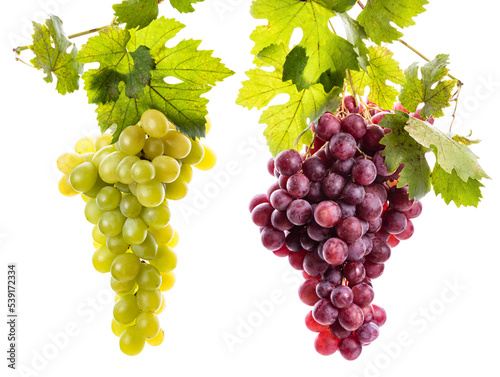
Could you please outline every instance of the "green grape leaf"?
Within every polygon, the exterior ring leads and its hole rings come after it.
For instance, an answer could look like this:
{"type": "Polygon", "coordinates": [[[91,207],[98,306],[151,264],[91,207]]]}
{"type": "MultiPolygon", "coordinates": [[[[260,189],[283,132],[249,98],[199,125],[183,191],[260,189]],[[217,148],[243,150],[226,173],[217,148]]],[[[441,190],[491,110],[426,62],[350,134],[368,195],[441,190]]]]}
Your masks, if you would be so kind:
{"type": "Polygon", "coordinates": [[[477,156],[466,146],[457,142],[432,125],[428,123],[412,117],[410,117],[405,129],[414,140],[424,147],[429,149],[433,149],[436,155],[437,162],[446,173],[451,174],[454,169],[456,173],[464,182],[468,182],[469,178],[480,180],[483,178],[490,178],[479,164],[477,156]]]}
{"type": "Polygon", "coordinates": [[[358,61],[361,68],[366,71],[367,69],[369,59],[368,58],[369,51],[363,39],[367,39],[368,38],[363,28],[357,21],[353,19],[346,13],[336,13],[342,20],[344,24],[347,39],[354,47],[355,51],[358,56],[358,61]]]}
{"type": "Polygon", "coordinates": [[[195,10],[191,4],[196,3],[204,1],[205,0],[170,0],[171,5],[180,12],[183,13],[187,13],[194,12],[195,10]]]}
{"type": "Polygon", "coordinates": [[[428,0],[413,0],[409,1],[387,0],[369,0],[363,10],[359,15],[357,19],[364,28],[366,33],[373,42],[379,45],[384,42],[392,42],[404,36],[398,29],[391,25],[391,23],[396,25],[401,28],[408,27],[415,24],[413,18],[425,11],[424,5],[428,4],[428,0]]]}
{"type": "Polygon", "coordinates": [[[457,80],[443,80],[449,72],[446,66],[448,63],[448,55],[441,54],[437,56],[434,60],[424,65],[421,69],[422,79],[418,78],[418,63],[414,63],[405,71],[406,83],[402,88],[401,93],[399,98],[403,106],[410,112],[415,112],[420,104],[425,103],[420,112],[420,116],[425,119],[434,118],[444,116],[443,109],[450,106],[451,93],[457,84],[457,80]]]}
{"type": "Polygon", "coordinates": [[[298,91],[296,86],[290,81],[283,82],[283,63],[288,53],[288,49],[283,45],[271,45],[263,50],[258,56],[261,65],[273,66],[275,70],[270,72],[262,69],[252,69],[246,73],[250,80],[244,82],[237,99],[237,104],[251,109],[255,107],[259,109],[268,106],[275,97],[280,94],[288,94],[289,100],[284,104],[270,106],[261,114],[260,123],[267,124],[264,134],[271,152],[274,156],[283,150],[291,148],[301,149],[304,144],[310,143],[312,139],[312,132],[307,130],[298,143],[294,145],[297,138],[307,127],[307,121],[314,122],[327,110],[338,107],[340,89],[336,88],[327,94],[320,83],[303,90],[298,91]]]}
{"type": "Polygon", "coordinates": [[[343,72],[347,69],[355,70],[359,69],[358,58],[353,46],[349,42],[333,33],[329,28],[329,20],[336,15],[329,5],[332,1],[318,0],[309,0],[305,2],[294,0],[256,0],[252,3],[251,12],[256,19],[268,19],[268,25],[256,27],[250,38],[256,43],[251,53],[257,55],[265,48],[272,44],[284,44],[288,46],[291,36],[296,28],[301,28],[303,32],[303,37],[298,46],[304,48],[307,56],[309,58],[303,72],[298,72],[289,63],[284,73],[287,78],[295,77],[294,82],[304,82],[312,84],[318,83],[324,72],[330,71],[332,76],[336,72],[343,72]],[[302,77],[297,77],[298,73],[302,77]]]}
{"type": "Polygon", "coordinates": [[[113,9],[115,10],[115,15],[119,23],[126,23],[126,29],[138,28],[141,29],[149,25],[152,21],[158,17],[159,12],[157,0],[123,0],[122,3],[113,5],[113,9]]]}
{"type": "Polygon", "coordinates": [[[401,172],[398,181],[398,187],[409,186],[409,197],[419,200],[427,194],[431,188],[430,168],[426,159],[425,154],[429,149],[417,143],[405,129],[405,127],[409,119],[409,115],[400,111],[396,111],[396,113],[387,115],[380,123],[382,127],[391,129],[392,131],[381,139],[380,143],[386,146],[383,153],[385,158],[385,162],[388,167],[389,171],[395,171],[402,163],[406,164],[401,172]]]}
{"type": "Polygon", "coordinates": [[[382,108],[391,109],[398,96],[398,91],[390,83],[401,85],[405,84],[405,78],[402,70],[400,69],[397,61],[393,59],[393,53],[385,47],[373,46],[369,48],[369,54],[370,62],[367,71],[351,72],[352,76],[354,88],[357,94],[364,95],[366,86],[370,87],[369,99],[382,108]]]}
{"type": "Polygon", "coordinates": [[[341,13],[347,12],[350,9],[356,4],[357,0],[327,0],[327,6],[328,4],[333,11],[341,13]]]}
{"type": "Polygon", "coordinates": [[[309,82],[304,78],[303,73],[307,65],[309,58],[306,54],[306,50],[300,46],[295,46],[290,52],[287,56],[285,62],[283,66],[283,75],[282,80],[285,82],[291,80],[297,87],[298,91],[311,87],[314,83],[309,82]]]}
{"type": "Polygon", "coordinates": [[[436,163],[431,176],[433,188],[437,197],[440,193],[444,201],[448,204],[453,201],[457,207],[464,206],[472,206],[477,207],[482,197],[481,191],[481,187],[485,187],[477,180],[470,177],[467,182],[463,181],[457,174],[454,169],[451,174],[442,169],[438,163],[436,163]]]}
{"type": "Polygon", "coordinates": [[[53,73],[57,79],[56,90],[63,95],[74,92],[79,89],[79,81],[80,75],[83,71],[83,65],[76,61],[77,50],[74,44],[70,53],[66,52],[72,44],[64,34],[62,26],[63,23],[57,16],[51,15],[43,25],[33,21],[34,28],[33,43],[29,48],[35,55],[31,62],[35,68],[42,70],[46,75],[43,79],[48,83],[53,83],[53,73]]]}
{"type": "Polygon", "coordinates": [[[458,135],[455,135],[451,138],[454,140],[463,145],[468,146],[475,144],[479,144],[481,141],[482,140],[478,140],[470,139],[470,135],[467,137],[462,136],[458,135]]]}

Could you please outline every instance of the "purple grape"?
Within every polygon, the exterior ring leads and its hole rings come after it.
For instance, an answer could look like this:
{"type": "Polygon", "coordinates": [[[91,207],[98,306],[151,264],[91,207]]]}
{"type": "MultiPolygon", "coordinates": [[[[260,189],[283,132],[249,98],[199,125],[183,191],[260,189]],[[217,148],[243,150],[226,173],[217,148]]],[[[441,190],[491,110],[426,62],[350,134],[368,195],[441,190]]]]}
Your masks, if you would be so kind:
{"type": "Polygon", "coordinates": [[[361,221],[357,217],[352,216],[348,217],[344,217],[338,222],[336,230],[339,238],[348,243],[353,243],[360,238],[363,234],[363,227],[361,221]]]}
{"type": "Polygon", "coordinates": [[[369,322],[364,324],[357,330],[356,331],[356,336],[359,341],[363,344],[367,344],[371,343],[378,338],[379,334],[380,333],[379,328],[376,324],[372,322],[369,322]]]}
{"type": "Polygon", "coordinates": [[[302,169],[302,158],[300,154],[296,150],[291,149],[280,152],[275,160],[275,166],[277,171],[281,174],[286,176],[290,176],[298,172],[302,169]]]}
{"type": "Polygon", "coordinates": [[[375,279],[379,277],[383,274],[385,266],[383,263],[379,264],[371,261],[372,260],[367,259],[364,263],[364,265],[367,278],[368,277],[371,279],[375,279]]]}
{"type": "Polygon", "coordinates": [[[274,210],[271,216],[271,223],[273,227],[279,230],[284,231],[290,230],[294,225],[289,221],[286,212],[282,211],[274,210]]]}
{"type": "Polygon", "coordinates": [[[346,183],[346,179],[342,176],[336,173],[329,173],[322,181],[322,190],[325,195],[331,199],[337,199],[339,198],[346,183]]]}
{"type": "Polygon", "coordinates": [[[355,139],[359,139],[364,136],[367,131],[367,124],[365,120],[361,115],[357,114],[348,114],[341,122],[341,128],[342,132],[350,133],[355,139]]]}
{"type": "Polygon", "coordinates": [[[388,196],[390,207],[391,207],[401,212],[407,211],[411,209],[414,203],[414,199],[410,200],[408,192],[408,185],[401,188],[397,188],[390,192],[388,196]]]}
{"type": "Polygon", "coordinates": [[[322,183],[320,182],[311,182],[309,191],[307,195],[307,198],[312,201],[317,202],[324,200],[326,198],[322,191],[322,183]]]}
{"type": "Polygon", "coordinates": [[[318,276],[324,273],[329,267],[328,263],[322,260],[317,256],[315,252],[310,252],[304,258],[303,266],[303,270],[311,276],[318,276]]]}
{"type": "Polygon", "coordinates": [[[324,141],[328,141],[336,134],[340,132],[341,128],[341,124],[340,120],[331,113],[327,111],[319,120],[317,125],[315,126],[315,130],[316,134],[320,139],[324,141]]]}
{"type": "Polygon", "coordinates": [[[366,244],[364,241],[364,235],[363,237],[348,245],[348,255],[347,260],[354,261],[358,261],[362,259],[365,255],[366,253],[366,244]]]}
{"type": "Polygon", "coordinates": [[[276,210],[281,211],[286,211],[286,210],[289,205],[293,200],[292,196],[285,190],[283,189],[278,189],[271,194],[270,199],[270,203],[276,210]]]}
{"type": "Polygon", "coordinates": [[[342,200],[350,204],[356,205],[360,203],[364,200],[365,196],[365,191],[364,187],[356,183],[352,182],[348,182],[344,187],[341,197],[342,200]]]}
{"type": "Polygon", "coordinates": [[[290,251],[295,252],[302,250],[302,248],[300,240],[301,234],[297,231],[292,231],[286,236],[285,241],[286,246],[290,251]]]}
{"type": "Polygon", "coordinates": [[[421,215],[423,207],[421,202],[415,202],[410,209],[404,212],[404,213],[408,220],[409,219],[413,219],[418,217],[421,215]]]}
{"type": "Polygon", "coordinates": [[[376,324],[379,327],[383,326],[385,323],[387,319],[386,311],[383,308],[376,305],[372,305],[374,313],[372,322],[376,324]]]}
{"type": "Polygon", "coordinates": [[[306,201],[302,199],[298,199],[289,204],[287,211],[287,215],[289,220],[295,225],[301,226],[306,224],[312,219],[313,215],[313,211],[311,205],[306,201]]]}
{"type": "Polygon", "coordinates": [[[362,232],[364,236],[368,231],[369,229],[369,222],[365,220],[361,219],[360,219],[361,220],[362,228],[363,232],[362,232]]]}
{"type": "Polygon", "coordinates": [[[316,293],[316,287],[318,280],[314,278],[310,278],[312,279],[308,279],[301,284],[298,290],[299,299],[305,304],[310,306],[314,306],[320,299],[316,293]]]}
{"type": "Polygon", "coordinates": [[[268,203],[263,203],[258,205],[257,205],[253,210],[251,214],[252,222],[259,227],[265,227],[271,225],[271,217],[272,213],[274,210],[272,206],[268,203]]]}
{"type": "Polygon", "coordinates": [[[373,238],[368,235],[365,235],[361,238],[365,246],[365,256],[371,253],[373,247],[373,243],[372,239],[373,238]]]}
{"type": "Polygon", "coordinates": [[[382,215],[382,223],[383,229],[387,232],[391,234],[398,234],[402,232],[406,228],[407,222],[407,218],[403,213],[392,208],[388,208],[382,215]]]}
{"type": "Polygon", "coordinates": [[[356,110],[360,111],[359,110],[359,107],[356,106],[356,102],[353,96],[349,95],[344,98],[344,105],[349,112],[351,113],[355,113],[357,112],[356,110]]]}
{"type": "Polygon", "coordinates": [[[366,274],[365,269],[362,263],[358,261],[348,261],[344,267],[344,276],[348,281],[350,285],[353,284],[357,284],[359,283],[365,278],[366,274]]]}
{"type": "Polygon", "coordinates": [[[372,287],[365,283],[361,283],[352,287],[353,297],[353,302],[357,305],[361,307],[370,305],[373,301],[374,297],[374,291],[372,287]]]}
{"type": "Polygon", "coordinates": [[[365,191],[366,193],[370,193],[376,195],[380,200],[383,205],[387,202],[388,194],[388,189],[385,185],[377,183],[373,183],[365,187],[365,191]]]}
{"type": "Polygon", "coordinates": [[[332,283],[325,281],[321,281],[323,282],[318,283],[316,287],[316,293],[320,298],[325,299],[330,299],[330,296],[335,287],[332,283]]]}
{"type": "Polygon", "coordinates": [[[278,182],[275,182],[267,191],[266,193],[268,201],[269,201],[271,196],[273,192],[279,189],[280,189],[279,184],[278,182]]]}
{"type": "Polygon", "coordinates": [[[303,164],[303,173],[309,180],[314,182],[322,180],[326,174],[327,165],[321,158],[313,156],[313,157],[307,159],[303,164]]]}
{"type": "Polygon", "coordinates": [[[385,263],[390,258],[391,254],[391,248],[387,242],[377,238],[374,238],[372,241],[373,246],[371,251],[369,255],[368,254],[368,259],[375,263],[385,263]]]}
{"type": "Polygon", "coordinates": [[[337,266],[343,264],[347,257],[348,253],[348,247],[345,242],[338,238],[329,238],[324,244],[322,248],[324,260],[333,266],[337,266]]]}
{"type": "Polygon", "coordinates": [[[314,157],[317,157],[323,160],[327,165],[331,163],[331,162],[327,155],[326,154],[328,150],[327,146],[326,148],[319,149],[314,155],[314,157]]]}
{"type": "Polygon", "coordinates": [[[358,329],[362,325],[364,321],[364,315],[362,310],[357,304],[352,304],[347,307],[340,310],[338,316],[340,324],[347,330],[354,331],[358,329]]]}
{"type": "Polygon", "coordinates": [[[331,333],[340,339],[344,339],[350,336],[351,335],[351,331],[349,331],[343,328],[337,318],[337,320],[329,327],[331,333]]]}
{"type": "Polygon", "coordinates": [[[356,216],[356,206],[351,204],[349,204],[341,200],[338,200],[337,203],[341,209],[342,215],[342,217],[356,216]]]}
{"type": "Polygon", "coordinates": [[[376,153],[375,154],[373,158],[373,162],[376,168],[378,175],[385,176],[383,177],[389,176],[394,172],[389,172],[388,169],[387,165],[385,163],[385,157],[382,155],[383,151],[381,150],[376,153]]]}
{"type": "Polygon", "coordinates": [[[308,251],[304,250],[300,250],[295,252],[291,252],[288,257],[289,264],[296,270],[302,270],[303,268],[303,261],[308,251]]]}
{"type": "MultiPolygon", "coordinates": [[[[373,309],[371,305],[367,305],[369,306],[364,306],[360,308],[363,310],[364,318],[364,322],[366,323],[372,321],[374,314],[374,313],[373,309]]],[[[366,277],[365,281],[367,279],[366,277]]]]}
{"type": "Polygon", "coordinates": [[[407,240],[412,237],[412,236],[414,233],[414,226],[411,220],[408,219],[406,228],[401,233],[394,235],[399,241],[407,240]]]}
{"type": "Polygon", "coordinates": [[[316,250],[317,246],[318,246],[318,242],[310,238],[308,234],[305,232],[301,234],[300,241],[302,248],[306,250],[311,251],[316,250]]]}
{"type": "Polygon", "coordinates": [[[331,237],[332,229],[324,228],[319,225],[313,220],[307,226],[307,233],[310,238],[316,241],[321,242],[326,240],[331,237]]]}
{"type": "Polygon", "coordinates": [[[377,170],[373,162],[367,159],[358,159],[354,165],[352,169],[352,176],[355,182],[361,185],[366,186],[374,182],[374,181],[377,176],[377,170]]]}
{"type": "Polygon", "coordinates": [[[375,220],[369,222],[369,228],[368,233],[376,233],[381,229],[382,225],[382,217],[381,219],[380,217],[375,220]]]}
{"type": "Polygon", "coordinates": [[[380,200],[375,194],[367,193],[361,203],[357,205],[356,210],[357,213],[360,218],[369,222],[378,219],[381,215],[383,211],[383,206],[380,200]]]}
{"type": "Polygon", "coordinates": [[[348,287],[344,285],[339,285],[332,290],[330,298],[333,305],[340,309],[345,308],[349,306],[353,303],[353,294],[352,290],[348,287]]]}
{"type": "Polygon", "coordinates": [[[285,237],[284,232],[276,229],[271,226],[267,226],[269,227],[264,228],[261,234],[261,241],[264,247],[272,251],[276,250],[282,247],[285,242],[285,237]]]}
{"type": "Polygon", "coordinates": [[[368,125],[367,130],[365,134],[361,140],[361,144],[366,150],[371,151],[376,151],[385,147],[380,144],[380,140],[386,135],[383,130],[380,126],[376,125],[368,125]]]}
{"type": "Polygon", "coordinates": [[[306,196],[309,191],[310,187],[310,181],[305,175],[300,173],[296,173],[289,178],[287,182],[287,190],[290,195],[295,198],[302,198],[306,196]]]}
{"type": "Polygon", "coordinates": [[[342,216],[341,210],[337,203],[330,201],[323,201],[317,205],[314,211],[314,219],[318,225],[324,228],[332,228],[338,223],[342,216]]]}
{"type": "Polygon", "coordinates": [[[329,148],[332,156],[337,159],[346,160],[352,157],[356,154],[357,148],[357,144],[355,138],[351,135],[344,132],[340,132],[332,137],[330,141],[329,148]]]}
{"type": "Polygon", "coordinates": [[[338,309],[334,307],[332,303],[328,300],[322,299],[315,304],[312,313],[313,317],[315,321],[322,325],[327,326],[333,324],[336,320],[339,314],[338,309]]]}
{"type": "Polygon", "coordinates": [[[347,338],[341,340],[339,346],[339,351],[342,356],[347,360],[351,361],[357,359],[360,355],[362,351],[362,346],[358,339],[353,335],[352,335],[347,338]]]}
{"type": "Polygon", "coordinates": [[[258,204],[268,203],[268,200],[266,194],[260,194],[256,195],[250,200],[249,205],[249,212],[252,213],[256,206],[260,205],[258,204]]]}
{"type": "Polygon", "coordinates": [[[344,176],[350,176],[352,171],[352,167],[353,167],[355,163],[355,159],[353,158],[348,158],[350,159],[342,160],[338,159],[332,164],[331,169],[335,172],[344,176]]]}
{"type": "Polygon", "coordinates": [[[281,175],[278,179],[278,184],[280,188],[286,191],[286,187],[288,180],[290,177],[291,176],[287,176],[281,175]]]}

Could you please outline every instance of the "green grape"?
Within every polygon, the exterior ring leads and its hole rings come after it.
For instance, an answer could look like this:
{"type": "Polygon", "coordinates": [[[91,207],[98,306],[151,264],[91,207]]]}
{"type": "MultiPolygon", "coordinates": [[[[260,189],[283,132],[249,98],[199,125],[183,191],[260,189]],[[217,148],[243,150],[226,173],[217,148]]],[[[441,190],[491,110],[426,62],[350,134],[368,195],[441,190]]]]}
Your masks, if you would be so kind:
{"type": "Polygon", "coordinates": [[[167,205],[162,204],[154,208],[147,207],[143,207],[141,213],[141,217],[151,229],[158,229],[163,228],[169,223],[170,219],[170,211],[167,205]]]}
{"type": "Polygon", "coordinates": [[[152,346],[158,346],[162,344],[164,340],[165,335],[163,330],[161,328],[158,334],[158,335],[151,339],[147,339],[146,342],[152,346]]]}
{"type": "Polygon", "coordinates": [[[116,188],[122,192],[123,193],[130,193],[130,190],[128,184],[125,184],[120,182],[116,182],[115,184],[116,188]]]}
{"type": "Polygon", "coordinates": [[[58,168],[63,174],[70,175],[74,168],[79,165],[86,161],[85,160],[84,157],[78,154],[74,153],[64,153],[64,154],[60,156],[57,160],[57,166],[58,168]]]}
{"type": "Polygon", "coordinates": [[[155,258],[149,263],[154,266],[162,273],[166,273],[174,270],[177,264],[177,257],[173,249],[168,246],[164,245],[159,245],[157,251],[155,258]]]}
{"type": "Polygon", "coordinates": [[[117,172],[117,168],[119,164],[127,155],[124,153],[119,151],[115,151],[104,158],[99,166],[99,174],[102,180],[108,183],[112,184],[118,182],[117,172]]]}
{"type": "Polygon", "coordinates": [[[165,136],[168,131],[170,127],[170,123],[164,114],[157,110],[153,109],[149,109],[142,114],[141,118],[140,123],[145,132],[152,137],[156,138],[160,138],[165,136]]]}
{"type": "Polygon", "coordinates": [[[197,164],[193,166],[201,170],[209,170],[213,168],[215,166],[216,162],[216,156],[214,151],[210,148],[205,145],[203,145],[205,152],[205,154],[202,160],[197,164]]]}
{"type": "Polygon", "coordinates": [[[156,239],[159,244],[166,244],[171,241],[174,235],[174,231],[173,227],[169,224],[163,228],[157,229],[150,229],[150,232],[154,235],[156,239]]]}
{"type": "Polygon", "coordinates": [[[93,228],[92,233],[92,237],[95,242],[101,245],[107,244],[106,243],[106,236],[105,236],[99,231],[97,226],[95,225],[93,228]]]}
{"type": "Polygon", "coordinates": [[[126,127],[121,133],[119,139],[120,150],[128,155],[135,155],[139,153],[143,148],[145,143],[146,137],[144,130],[138,125],[126,127]]]}
{"type": "Polygon", "coordinates": [[[123,294],[131,291],[136,287],[136,283],[135,280],[125,281],[127,282],[122,282],[118,281],[112,277],[111,276],[110,285],[111,287],[116,294],[123,294]]]}
{"type": "Polygon", "coordinates": [[[146,290],[140,288],[137,292],[137,304],[140,310],[144,312],[149,312],[154,313],[160,308],[161,304],[162,296],[160,290],[146,290]]]}
{"type": "Polygon", "coordinates": [[[173,236],[171,240],[167,243],[167,247],[168,246],[172,248],[175,248],[177,245],[179,241],[179,235],[177,231],[175,229],[173,235],[173,236]]]}
{"type": "Polygon", "coordinates": [[[131,194],[126,194],[121,198],[120,207],[122,214],[128,218],[134,218],[138,216],[141,212],[143,208],[143,207],[135,196],[131,194]]]}
{"type": "Polygon", "coordinates": [[[98,175],[96,181],[96,182],[92,188],[84,193],[87,197],[94,198],[98,197],[97,196],[97,195],[102,188],[108,186],[108,184],[103,181],[98,175]]]}
{"type": "Polygon", "coordinates": [[[123,282],[134,280],[137,276],[140,270],[141,261],[138,257],[131,253],[126,253],[116,256],[111,266],[111,273],[112,277],[118,281],[123,282]]]}
{"type": "Polygon", "coordinates": [[[186,164],[182,164],[179,175],[177,179],[178,180],[187,182],[188,184],[191,182],[193,174],[193,169],[191,165],[186,164]]]}
{"type": "Polygon", "coordinates": [[[122,231],[122,236],[126,242],[132,245],[138,245],[144,242],[145,238],[146,239],[148,227],[142,218],[138,217],[139,218],[127,218],[123,226],[122,231]]]}
{"type": "Polygon", "coordinates": [[[78,192],[73,189],[70,183],[68,175],[63,175],[60,180],[58,184],[58,188],[61,194],[65,196],[70,197],[77,195],[78,195],[78,192]]]}
{"type": "Polygon", "coordinates": [[[121,335],[119,342],[121,351],[125,354],[129,356],[135,356],[141,353],[144,348],[145,344],[145,338],[141,336],[136,327],[137,326],[132,326],[125,329],[121,335]]]}
{"type": "Polygon", "coordinates": [[[188,155],[191,149],[191,142],[189,138],[182,133],[178,131],[170,130],[162,139],[164,143],[164,154],[172,157],[176,159],[182,159],[188,155]]]}
{"type": "Polygon", "coordinates": [[[103,147],[96,152],[92,160],[92,164],[98,169],[103,159],[112,153],[116,151],[116,149],[114,145],[109,145],[104,147],[103,147]]]}
{"type": "Polygon", "coordinates": [[[175,159],[169,156],[158,156],[154,158],[152,162],[155,168],[156,173],[155,176],[157,180],[167,183],[172,182],[177,179],[180,173],[181,169],[179,162],[175,159]]]}
{"type": "Polygon", "coordinates": [[[95,144],[95,142],[94,137],[88,136],[77,141],[76,145],[75,146],[75,152],[82,155],[86,153],[96,152],[94,144],[95,144]]]}
{"type": "Polygon", "coordinates": [[[130,184],[134,182],[134,180],[132,176],[132,167],[136,162],[140,161],[140,158],[134,155],[135,156],[128,156],[123,159],[120,163],[117,168],[117,176],[120,182],[127,184],[130,184]]]}
{"type": "Polygon", "coordinates": [[[128,249],[129,248],[129,244],[124,240],[122,235],[121,233],[117,235],[112,237],[107,237],[106,240],[106,245],[111,252],[115,254],[121,254],[125,253],[128,249]]]}
{"type": "Polygon", "coordinates": [[[113,316],[115,320],[119,323],[124,324],[128,324],[132,323],[136,319],[140,312],[138,305],[138,301],[135,295],[125,295],[118,300],[115,304],[113,310],[113,316]]]}
{"type": "Polygon", "coordinates": [[[159,333],[160,329],[160,322],[157,315],[153,313],[143,312],[138,315],[136,322],[137,329],[140,335],[147,339],[154,338],[159,333]]]}
{"type": "Polygon", "coordinates": [[[134,322],[131,324],[122,324],[113,319],[112,321],[111,328],[114,335],[118,337],[122,334],[125,329],[135,324],[135,322],[134,322]]]}
{"type": "Polygon", "coordinates": [[[159,288],[160,291],[163,292],[170,290],[175,284],[175,274],[172,272],[169,272],[165,273],[161,273],[161,284],[159,288]]]}
{"type": "Polygon", "coordinates": [[[103,148],[111,144],[112,139],[112,135],[110,134],[101,134],[103,135],[99,135],[95,140],[95,150],[98,151],[103,148]]]}
{"type": "Polygon", "coordinates": [[[100,246],[94,253],[92,258],[92,262],[94,267],[98,272],[102,273],[106,273],[110,272],[112,264],[116,256],[116,255],[110,252],[106,246],[100,246]]]}
{"type": "Polygon", "coordinates": [[[191,149],[188,155],[182,159],[180,160],[184,164],[193,165],[197,164],[201,162],[205,154],[203,145],[197,140],[192,140],[191,138],[191,149]]]}
{"type": "Polygon", "coordinates": [[[119,209],[115,209],[115,210],[104,212],[99,219],[97,225],[101,233],[107,237],[112,237],[118,235],[121,231],[126,219],[122,214],[119,209]]]}
{"type": "Polygon", "coordinates": [[[155,157],[160,156],[164,153],[163,152],[164,145],[162,140],[158,138],[151,137],[147,139],[144,146],[143,151],[145,155],[149,160],[153,160],[155,157]]]}
{"type": "Polygon", "coordinates": [[[146,160],[138,160],[132,167],[131,171],[131,175],[135,182],[139,183],[143,183],[152,180],[155,176],[155,168],[151,162],[146,160]]]}
{"type": "Polygon", "coordinates": [[[118,207],[120,203],[122,196],[119,190],[112,186],[106,186],[100,190],[96,198],[96,202],[99,207],[100,208],[105,211],[109,211],[114,209],[118,207]]]}
{"type": "Polygon", "coordinates": [[[89,191],[93,187],[96,182],[97,178],[97,170],[91,163],[87,162],[83,162],[74,168],[70,175],[70,183],[74,190],[80,192],[84,192],[89,191]]]}
{"type": "Polygon", "coordinates": [[[129,184],[130,193],[137,197],[137,182],[132,182],[134,183],[129,184]]]}
{"type": "Polygon", "coordinates": [[[187,195],[188,191],[188,183],[184,181],[182,181],[178,178],[177,180],[171,183],[166,183],[165,186],[165,197],[170,200],[179,200],[183,198],[187,195]]]}
{"type": "Polygon", "coordinates": [[[81,157],[84,157],[85,162],[92,162],[93,157],[95,154],[95,152],[89,152],[81,155],[83,156],[81,157]]]}
{"type": "Polygon", "coordinates": [[[136,282],[140,288],[150,290],[159,289],[162,284],[162,277],[160,273],[157,268],[149,264],[145,263],[141,263],[141,268],[136,278],[136,282]]]}
{"type": "Polygon", "coordinates": [[[162,301],[160,307],[160,308],[154,313],[158,315],[161,314],[164,310],[166,305],[166,301],[164,296],[162,293],[161,297],[162,295],[162,301]]]}
{"type": "Polygon", "coordinates": [[[155,257],[157,252],[158,246],[157,242],[153,235],[149,232],[147,232],[147,236],[143,243],[139,245],[132,245],[131,248],[134,254],[140,258],[147,260],[151,260],[155,257]]]}
{"type": "Polygon", "coordinates": [[[165,197],[165,191],[164,187],[162,183],[156,180],[152,180],[144,183],[138,183],[136,191],[138,200],[143,206],[148,207],[155,207],[159,205],[164,201],[165,197]]]}
{"type": "Polygon", "coordinates": [[[103,212],[98,206],[95,199],[91,199],[86,203],[84,212],[87,220],[94,225],[97,224],[103,212]]]}

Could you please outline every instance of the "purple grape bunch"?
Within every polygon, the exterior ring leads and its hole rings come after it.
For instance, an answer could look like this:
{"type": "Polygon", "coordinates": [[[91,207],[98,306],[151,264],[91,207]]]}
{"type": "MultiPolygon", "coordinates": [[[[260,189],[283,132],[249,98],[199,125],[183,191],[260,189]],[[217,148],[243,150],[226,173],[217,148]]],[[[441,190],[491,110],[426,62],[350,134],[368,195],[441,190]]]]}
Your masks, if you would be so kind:
{"type": "Polygon", "coordinates": [[[313,308],[306,317],[306,327],[318,334],[314,343],[316,351],[323,355],[330,355],[338,351],[347,360],[356,360],[364,347],[377,339],[381,327],[386,321],[386,311],[374,303],[373,280],[382,275],[392,250],[399,242],[410,238],[414,232],[412,220],[422,213],[422,204],[409,198],[408,187],[396,187],[403,164],[395,171],[389,171],[382,153],[385,147],[380,141],[390,131],[377,124],[388,112],[375,108],[368,111],[352,105],[352,97],[346,97],[344,104],[349,113],[325,113],[313,128],[314,140],[313,147],[302,154],[292,149],[283,151],[268,162],[268,172],[278,179],[265,194],[255,196],[250,203],[252,221],[260,228],[262,245],[280,257],[287,257],[292,268],[303,271],[305,280],[299,289],[299,299],[313,308]]]}

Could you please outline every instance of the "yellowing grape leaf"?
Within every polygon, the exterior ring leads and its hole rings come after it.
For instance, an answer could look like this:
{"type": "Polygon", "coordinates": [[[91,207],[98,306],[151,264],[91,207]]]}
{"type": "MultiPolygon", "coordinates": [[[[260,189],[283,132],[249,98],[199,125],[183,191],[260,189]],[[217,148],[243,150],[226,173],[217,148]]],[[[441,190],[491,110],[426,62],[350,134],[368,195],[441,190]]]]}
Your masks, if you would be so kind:
{"type": "Polygon", "coordinates": [[[412,18],[425,11],[424,5],[428,4],[428,0],[369,0],[364,9],[360,14],[357,19],[364,28],[367,34],[372,41],[378,45],[384,42],[392,42],[404,36],[393,24],[401,28],[408,27],[415,24],[412,18]]]}
{"type": "Polygon", "coordinates": [[[364,95],[366,86],[370,87],[369,99],[382,108],[391,109],[398,95],[398,90],[389,84],[392,83],[402,86],[405,82],[405,78],[402,70],[400,69],[397,61],[393,59],[393,53],[385,47],[373,46],[369,48],[369,64],[366,71],[352,72],[353,85],[357,94],[364,95]]]}
{"type": "Polygon", "coordinates": [[[420,104],[425,103],[420,112],[420,116],[425,119],[440,117],[444,115],[443,109],[450,106],[451,93],[457,84],[457,80],[443,80],[449,72],[446,66],[448,63],[448,55],[443,54],[438,56],[433,60],[424,65],[421,70],[422,78],[418,78],[418,63],[414,63],[405,71],[406,83],[402,88],[401,93],[399,98],[402,104],[408,111],[415,112],[420,104]]]}
{"type": "MultiPolygon", "coordinates": [[[[261,114],[260,123],[266,123],[267,127],[264,132],[271,152],[274,156],[283,150],[295,147],[294,144],[298,136],[307,128],[308,120],[312,122],[316,120],[328,109],[335,109],[338,105],[338,96],[340,91],[337,87],[329,93],[325,93],[322,84],[317,84],[303,90],[299,91],[292,81],[282,82],[282,69],[284,61],[289,51],[284,44],[268,46],[258,56],[261,65],[274,66],[274,71],[270,72],[260,69],[252,69],[246,73],[250,80],[244,82],[237,99],[237,104],[251,109],[255,107],[259,109],[268,106],[272,99],[279,94],[289,94],[289,100],[284,104],[270,106],[261,114]]],[[[297,150],[312,141],[312,132],[308,131],[302,137],[296,146],[297,150]]]]}
{"type": "Polygon", "coordinates": [[[389,171],[395,171],[401,163],[405,164],[398,181],[398,187],[409,186],[409,196],[418,200],[425,196],[431,189],[430,169],[424,154],[430,150],[416,142],[405,129],[405,127],[409,119],[408,114],[397,110],[396,113],[388,115],[381,121],[380,125],[385,128],[389,128],[393,131],[382,138],[381,143],[386,146],[383,153],[389,171]]]}
{"type": "Polygon", "coordinates": [[[62,22],[57,16],[51,15],[43,25],[33,21],[34,28],[33,43],[29,48],[35,55],[31,62],[35,68],[42,70],[46,75],[43,79],[48,83],[53,82],[53,73],[57,79],[56,90],[62,95],[73,92],[79,88],[79,81],[80,75],[83,71],[83,65],[76,61],[77,50],[74,45],[69,54],[67,51],[72,44],[65,35],[62,26],[62,22]]]}
{"type": "Polygon", "coordinates": [[[464,206],[472,206],[477,207],[482,197],[481,191],[481,187],[484,187],[477,179],[469,178],[466,183],[457,175],[454,169],[451,174],[442,169],[438,163],[436,163],[431,176],[433,188],[436,196],[441,195],[444,201],[448,204],[452,201],[456,204],[457,207],[464,206]]]}
{"type": "Polygon", "coordinates": [[[126,23],[126,29],[136,28],[141,29],[149,25],[153,20],[157,18],[159,13],[158,4],[158,0],[123,0],[122,3],[113,5],[113,9],[115,10],[115,15],[119,23],[126,23]]]}

